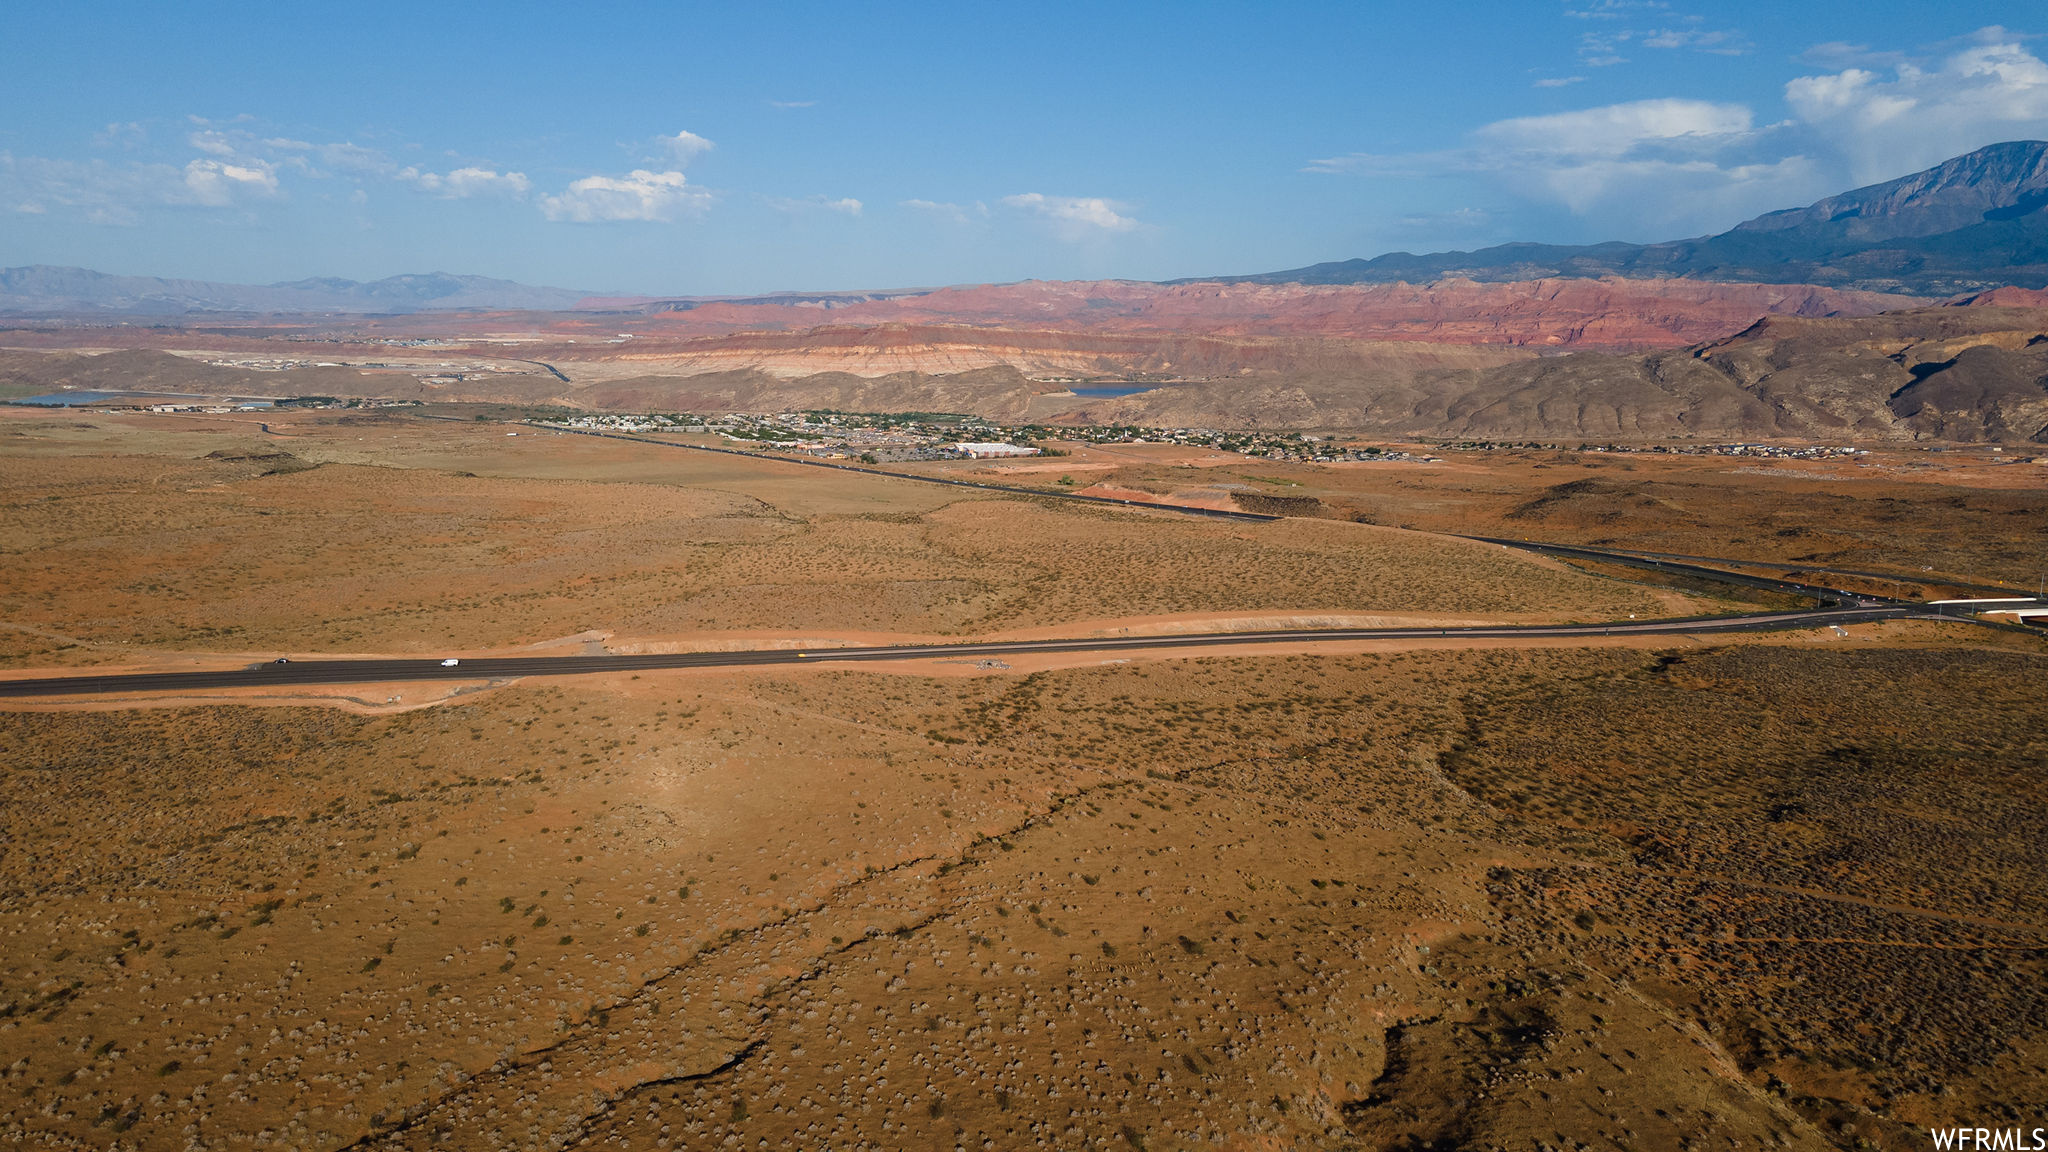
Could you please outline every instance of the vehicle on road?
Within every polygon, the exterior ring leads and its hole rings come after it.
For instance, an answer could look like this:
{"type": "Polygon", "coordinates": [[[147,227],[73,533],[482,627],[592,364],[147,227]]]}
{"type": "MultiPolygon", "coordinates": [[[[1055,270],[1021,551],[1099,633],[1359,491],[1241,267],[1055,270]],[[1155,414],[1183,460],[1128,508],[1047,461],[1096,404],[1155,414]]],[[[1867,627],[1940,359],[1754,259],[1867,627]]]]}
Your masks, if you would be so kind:
{"type": "Polygon", "coordinates": [[[289,658],[285,657],[279,657],[274,660],[273,663],[278,664],[288,664],[291,662],[289,658]]]}
{"type": "MultiPolygon", "coordinates": [[[[623,656],[486,658],[484,666],[491,677],[558,675],[636,670],[970,657],[1253,644],[1366,640],[1439,640],[1447,637],[1521,639],[1630,635],[1687,635],[1802,629],[1909,619],[1978,620],[1949,612],[1941,602],[1924,604],[1873,596],[1846,596],[1825,588],[1585,547],[1470,537],[1481,542],[1566,557],[1580,557],[1683,573],[1705,579],[1797,593],[1817,601],[1814,607],[1740,615],[1554,624],[1502,624],[1441,628],[1281,629],[1271,631],[1102,637],[827,649],[817,652],[770,649],[623,656]]],[[[206,671],[48,677],[0,681],[0,697],[181,690],[235,685],[267,665],[259,664],[234,672],[206,671]]],[[[332,684],[432,678],[414,659],[317,660],[273,673],[264,683],[332,684]]],[[[442,669],[461,665],[459,657],[437,661],[442,669]]]]}

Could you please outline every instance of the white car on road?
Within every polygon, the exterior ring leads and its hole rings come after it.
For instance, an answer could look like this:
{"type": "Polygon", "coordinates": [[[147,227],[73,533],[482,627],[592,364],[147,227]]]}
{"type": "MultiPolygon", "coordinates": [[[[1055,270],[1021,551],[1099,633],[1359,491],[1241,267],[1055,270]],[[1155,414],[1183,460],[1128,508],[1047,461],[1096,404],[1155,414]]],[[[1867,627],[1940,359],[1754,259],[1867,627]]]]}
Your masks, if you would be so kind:
{"type": "Polygon", "coordinates": [[[445,667],[454,667],[459,665],[460,661],[458,658],[447,658],[440,661],[440,666],[445,667]]]}

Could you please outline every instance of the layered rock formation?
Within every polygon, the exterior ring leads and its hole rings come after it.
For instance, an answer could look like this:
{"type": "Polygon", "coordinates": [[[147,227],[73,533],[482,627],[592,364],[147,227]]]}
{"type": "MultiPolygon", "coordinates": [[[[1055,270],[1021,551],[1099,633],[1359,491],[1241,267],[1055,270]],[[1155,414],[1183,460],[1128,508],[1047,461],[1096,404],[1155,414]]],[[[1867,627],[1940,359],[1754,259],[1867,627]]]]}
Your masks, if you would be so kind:
{"type": "Polygon", "coordinates": [[[781,380],[755,370],[689,377],[652,376],[578,388],[578,402],[621,409],[763,410],[800,407],[964,411],[1000,418],[1178,427],[1346,429],[1388,435],[1510,440],[1621,441],[1796,439],[1835,442],[2048,442],[2048,309],[1982,305],[1920,309],[1859,318],[1769,317],[1730,337],[1648,354],[1589,351],[1545,357],[1503,349],[1492,364],[1458,360],[1486,350],[1425,345],[1328,345],[1317,367],[1289,364],[1168,384],[1130,395],[1092,399],[1051,394],[1008,364],[955,375],[895,374],[877,379],[832,372],[781,380]]]}
{"type": "Polygon", "coordinates": [[[1380,435],[1544,441],[1798,440],[2048,443],[2048,307],[2011,307],[2009,294],[1983,302],[1852,317],[1770,316],[1729,337],[1647,353],[1585,351],[1543,356],[1525,348],[1380,341],[964,331],[903,328],[881,335],[866,329],[705,341],[689,371],[633,371],[640,362],[611,363],[607,374],[565,361],[569,383],[542,372],[435,383],[406,374],[333,368],[261,373],[215,367],[158,352],[127,351],[97,356],[13,352],[0,357],[0,385],[15,391],[136,386],[282,396],[310,394],[550,404],[620,411],[764,412],[803,409],[963,412],[1014,422],[1108,423],[1179,427],[1351,430],[1380,435]],[[1054,364],[1177,377],[1131,395],[1091,397],[1026,372],[1020,364],[1042,369],[1054,364]],[[816,371],[823,364],[849,364],[863,371],[816,371]],[[903,367],[921,363],[949,369],[931,373],[903,367]]]}
{"type": "Polygon", "coordinates": [[[1457,279],[1425,284],[1320,286],[1204,283],[1161,285],[1131,281],[1028,282],[943,289],[916,296],[864,300],[827,307],[809,303],[715,302],[623,324],[617,317],[561,320],[561,331],[618,326],[635,333],[631,346],[612,358],[651,361],[678,354],[719,353],[718,367],[732,367],[729,353],[751,341],[782,352],[795,346],[783,333],[807,331],[829,319],[831,328],[805,338],[820,349],[849,346],[848,329],[902,327],[952,327],[972,334],[969,341],[998,346],[1015,332],[1141,333],[1273,337],[1303,336],[1540,348],[1649,348],[1674,346],[1737,332],[1761,315],[1863,315],[1922,302],[1916,298],[1807,286],[1609,279],[1488,283],[1457,279]],[[775,333],[696,348],[678,348],[676,341],[741,333],[775,333]]]}
{"type": "Polygon", "coordinates": [[[1643,356],[1590,352],[1520,361],[1490,369],[1419,372],[1407,381],[1372,380],[1203,385],[1164,389],[1091,405],[1072,418],[1109,422],[1201,424],[1204,412],[1236,424],[1249,411],[1287,411],[1295,424],[1370,430],[1388,434],[1500,440],[1622,441],[1792,439],[1843,442],[1934,440],[1968,442],[2048,443],[2048,308],[1973,307],[1925,309],[1857,319],[1768,318],[1731,338],[1643,356]]]}
{"type": "Polygon", "coordinates": [[[829,327],[790,333],[753,332],[675,342],[659,348],[637,341],[632,352],[557,361],[576,380],[629,375],[678,375],[747,370],[791,378],[832,371],[873,378],[905,372],[943,374],[1003,366],[1055,383],[1097,376],[1202,378],[1274,371],[1303,372],[1385,371],[1448,366],[1481,367],[1532,354],[1515,346],[1292,336],[1243,336],[962,327],[954,325],[882,325],[870,327],[829,327]]]}

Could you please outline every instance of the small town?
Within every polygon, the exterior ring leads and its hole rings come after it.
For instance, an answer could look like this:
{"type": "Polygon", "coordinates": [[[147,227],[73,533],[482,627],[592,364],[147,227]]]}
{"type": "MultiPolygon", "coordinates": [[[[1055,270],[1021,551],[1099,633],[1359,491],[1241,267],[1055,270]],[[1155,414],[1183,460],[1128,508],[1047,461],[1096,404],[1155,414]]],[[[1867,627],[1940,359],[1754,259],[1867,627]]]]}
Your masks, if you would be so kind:
{"type": "Polygon", "coordinates": [[[1575,444],[1534,441],[1453,440],[1436,442],[1445,449],[1461,451],[1537,451],[1706,456],[1742,456],[1781,459],[1831,459],[1869,455],[1868,449],[1845,446],[1772,444],[1759,442],[1708,444],[1644,444],[1640,445],[1579,443],[1575,444]]]}
{"type": "Polygon", "coordinates": [[[1320,463],[1355,462],[1436,462],[1441,458],[1375,446],[1354,445],[1337,438],[1294,432],[1226,432],[1193,428],[1156,429],[1125,425],[1050,426],[1037,424],[1003,425],[970,415],[922,413],[898,414],[847,413],[822,410],[765,415],[735,413],[717,417],[682,414],[585,414],[548,421],[558,427],[632,433],[713,434],[748,446],[830,458],[853,458],[868,463],[894,463],[966,458],[1065,454],[1059,443],[1138,445],[1163,444],[1212,449],[1251,458],[1320,463]]]}
{"type": "Polygon", "coordinates": [[[1868,455],[1868,449],[1840,446],[1800,446],[1759,443],[1735,443],[1731,444],[1695,445],[1619,446],[1614,445],[1586,446],[1580,450],[1598,452],[1631,453],[1649,453],[1681,455],[1737,456],[1783,459],[1829,459],[1868,455]]]}
{"type": "Polygon", "coordinates": [[[1556,0],[1547,3],[475,4],[96,3],[13,3],[0,119],[0,1152],[1311,1152],[2048,1152],[2048,0],[1556,0]]]}

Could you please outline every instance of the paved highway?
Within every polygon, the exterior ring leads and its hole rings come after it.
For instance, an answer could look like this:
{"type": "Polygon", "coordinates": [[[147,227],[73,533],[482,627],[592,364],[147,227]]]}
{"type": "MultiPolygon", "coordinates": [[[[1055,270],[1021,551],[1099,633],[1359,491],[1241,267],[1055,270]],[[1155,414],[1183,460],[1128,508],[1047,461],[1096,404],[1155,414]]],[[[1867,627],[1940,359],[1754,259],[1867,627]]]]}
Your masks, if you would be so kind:
{"type": "Polygon", "coordinates": [[[1840,568],[1811,564],[1761,561],[1632,550],[1622,550],[1622,554],[1652,559],[1671,560],[1713,565],[1732,565],[1778,571],[1811,573],[1826,576],[1850,576],[1902,585],[1922,584],[2008,596],[2026,596],[2023,588],[2008,584],[1985,584],[1959,580],[1929,572],[1919,574],[1840,568]]]}
{"type": "Polygon", "coordinates": [[[1813,597],[1823,606],[1836,605],[1868,606],[1911,603],[1882,597],[1856,595],[1840,590],[1793,581],[1736,573],[1645,553],[1619,552],[1580,546],[1478,536],[1467,536],[1462,538],[1567,559],[1574,559],[1654,570],[1720,583],[1813,597]]]}
{"type": "Polygon", "coordinates": [[[1075,653],[1238,646],[1253,644],[1377,640],[1580,638],[1606,636],[1736,633],[1809,628],[1909,617],[1924,611],[1913,605],[1866,602],[1814,609],[1729,616],[1557,625],[1510,625],[1446,628],[1293,629],[1233,633],[1099,637],[1049,640],[835,648],[801,651],[786,649],[638,655],[475,658],[450,668],[433,659],[313,660],[263,664],[236,670],[82,675],[0,681],[0,697],[44,697],[119,692],[170,693],[234,688],[259,688],[406,681],[469,681],[543,675],[568,675],[676,669],[1008,656],[1036,653],[1075,653]]]}
{"type": "MultiPolygon", "coordinates": [[[[28,698],[124,692],[158,693],[406,681],[461,681],[678,669],[837,663],[1238,646],[1254,644],[1376,640],[1583,638],[1605,636],[1762,632],[1940,615],[1940,609],[1888,598],[1856,595],[1814,585],[1741,574],[1653,556],[1503,538],[1465,537],[1476,541],[1558,557],[1625,565],[1811,597],[1817,607],[1740,615],[1553,625],[1502,625],[1448,628],[1294,629],[1226,633],[1091,637],[1053,640],[830,648],[807,651],[784,649],[643,655],[472,658],[450,668],[437,659],[309,660],[262,664],[235,670],[70,675],[0,681],[0,697],[28,698]]],[[[555,430],[954,486],[1094,503],[1128,504],[1124,501],[923,476],[584,430],[555,430]]],[[[1179,506],[1130,505],[1225,519],[1269,521],[1280,517],[1179,506]]]]}
{"type": "MultiPolygon", "coordinates": [[[[1983,619],[1967,604],[1934,602],[1926,604],[1876,595],[1855,593],[1817,585],[1732,572],[1682,561],[1712,558],[1679,557],[1675,554],[1618,552],[1575,546],[1482,537],[1465,538],[1568,559],[1580,559],[1692,576],[1699,579],[1813,597],[1821,607],[1869,608],[1882,606],[1911,607],[1917,616],[1965,621],[1998,629],[2039,634],[2039,630],[2020,623],[2007,623],[1983,619]]],[[[2022,593],[2013,597],[2016,607],[2022,598],[2037,606],[2048,606],[2048,601],[2022,593]]],[[[2012,594],[2014,589],[1963,585],[2012,594]]],[[[1803,569],[1852,575],[1863,574],[1836,570],[1803,569]]],[[[1759,564],[1763,567],[1786,567],[1773,564],[1759,564]]],[[[1751,563],[1730,559],[1726,563],[1751,563]]]]}

